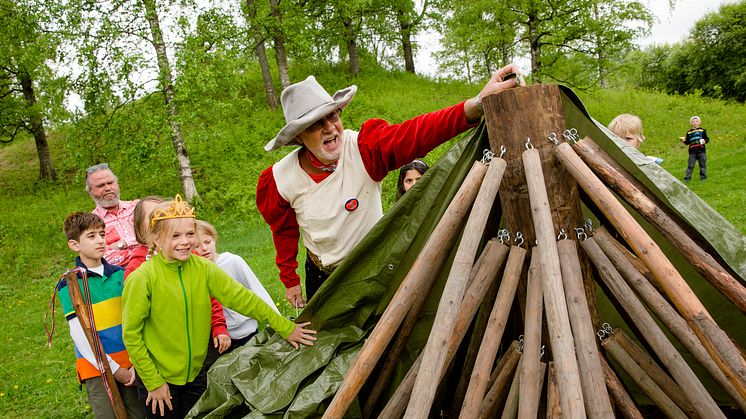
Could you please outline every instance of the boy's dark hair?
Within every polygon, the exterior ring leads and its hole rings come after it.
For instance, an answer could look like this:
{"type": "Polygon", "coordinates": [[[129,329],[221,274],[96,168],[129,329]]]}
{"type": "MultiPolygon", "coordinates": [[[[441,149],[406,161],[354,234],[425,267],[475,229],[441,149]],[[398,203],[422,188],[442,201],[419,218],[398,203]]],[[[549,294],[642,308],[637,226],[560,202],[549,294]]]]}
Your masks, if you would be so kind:
{"type": "Polygon", "coordinates": [[[64,222],[64,231],[69,241],[70,240],[74,240],[78,241],[83,232],[89,229],[96,228],[96,227],[105,228],[105,222],[96,214],[89,212],[75,212],[68,215],[64,222]]]}

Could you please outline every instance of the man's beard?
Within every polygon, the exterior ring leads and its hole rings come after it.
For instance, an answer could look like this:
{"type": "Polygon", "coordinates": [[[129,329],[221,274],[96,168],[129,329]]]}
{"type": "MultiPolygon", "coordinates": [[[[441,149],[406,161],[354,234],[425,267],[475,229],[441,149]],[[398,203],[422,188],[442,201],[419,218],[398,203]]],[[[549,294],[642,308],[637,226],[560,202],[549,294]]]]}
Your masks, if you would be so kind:
{"type": "Polygon", "coordinates": [[[108,198],[95,199],[97,206],[104,208],[110,208],[118,206],[120,200],[118,195],[114,198],[108,198]]]}

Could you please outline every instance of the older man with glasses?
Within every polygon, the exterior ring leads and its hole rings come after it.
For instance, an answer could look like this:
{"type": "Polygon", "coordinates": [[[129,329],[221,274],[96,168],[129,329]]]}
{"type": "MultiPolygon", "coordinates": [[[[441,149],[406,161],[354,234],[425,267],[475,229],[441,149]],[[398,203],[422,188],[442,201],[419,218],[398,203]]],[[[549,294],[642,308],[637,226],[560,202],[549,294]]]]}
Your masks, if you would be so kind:
{"type": "Polygon", "coordinates": [[[258,183],[256,197],[258,209],[271,228],[281,280],[286,288],[286,299],[298,308],[305,305],[297,269],[298,238],[302,237],[308,253],[305,264],[307,299],[311,297],[336,267],[382,216],[381,182],[389,172],[426,154],[437,146],[476,125],[484,113],[480,98],[520,85],[522,77],[508,78],[519,71],[511,64],[497,71],[476,97],[441,110],[421,115],[398,124],[390,124],[380,118],[365,121],[359,131],[345,130],[339,115],[356,93],[357,87],[353,85],[330,95],[312,76],[287,88],[282,92],[281,101],[286,124],[264,148],[269,151],[285,146],[300,146],[261,174],[258,183]]]}
{"type": "Polygon", "coordinates": [[[104,257],[109,263],[123,267],[128,263],[134,250],[138,244],[135,236],[133,212],[138,201],[120,201],[120,192],[117,178],[105,162],[88,168],[86,172],[86,190],[97,205],[92,212],[102,218],[105,222],[106,246],[104,257]]]}

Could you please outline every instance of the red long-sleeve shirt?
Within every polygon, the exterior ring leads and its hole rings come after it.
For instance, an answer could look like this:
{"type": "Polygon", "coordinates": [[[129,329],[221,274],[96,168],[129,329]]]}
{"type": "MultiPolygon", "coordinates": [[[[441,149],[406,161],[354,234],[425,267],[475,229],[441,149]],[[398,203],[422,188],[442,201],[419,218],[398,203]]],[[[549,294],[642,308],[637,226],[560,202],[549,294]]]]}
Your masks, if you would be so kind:
{"type": "MultiPolygon", "coordinates": [[[[365,170],[374,181],[382,181],[388,173],[417,158],[425,155],[437,146],[476,125],[467,121],[464,112],[464,101],[445,109],[421,115],[398,124],[389,124],[381,119],[370,119],[363,124],[358,135],[358,146],[365,170]]],[[[276,252],[276,263],[280,271],[280,279],[287,289],[300,284],[300,279],[296,271],[298,247],[300,233],[295,211],[279,193],[271,166],[261,174],[258,180],[256,199],[258,209],[271,229],[276,252]]],[[[317,183],[323,181],[331,172],[318,175],[308,175],[317,183]]]]}

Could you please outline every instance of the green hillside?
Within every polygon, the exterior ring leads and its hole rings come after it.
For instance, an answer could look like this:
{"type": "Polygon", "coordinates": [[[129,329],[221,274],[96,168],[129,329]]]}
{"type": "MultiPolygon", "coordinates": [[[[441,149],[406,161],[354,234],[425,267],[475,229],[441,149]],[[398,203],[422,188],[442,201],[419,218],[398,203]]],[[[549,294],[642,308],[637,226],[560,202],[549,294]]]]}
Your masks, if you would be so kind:
{"type": "MultiPolygon", "coordinates": [[[[60,305],[56,303],[54,345],[48,350],[42,321],[56,281],[73,260],[61,229],[65,215],[75,210],[89,210],[94,205],[84,190],[83,170],[91,164],[107,161],[119,177],[123,200],[154,194],[171,196],[180,190],[176,162],[159,100],[153,97],[117,111],[106,125],[95,126],[84,121],[75,126],[59,127],[50,137],[52,156],[61,180],[55,183],[37,183],[38,163],[32,137],[0,145],[0,301],[6,317],[0,329],[0,360],[0,411],[4,417],[82,417],[87,410],[85,394],[78,390],[74,372],[72,346],[60,305]]],[[[264,105],[259,77],[247,75],[241,92],[209,92],[181,101],[183,129],[200,197],[197,216],[215,224],[220,235],[219,248],[244,256],[285,314],[292,314],[277,276],[270,233],[256,209],[254,191],[259,173],[286,153],[287,149],[265,154],[262,147],[284,124],[281,110],[271,111],[264,105]]],[[[664,158],[663,167],[680,179],[686,167],[687,150],[677,139],[686,132],[690,115],[700,115],[712,141],[708,147],[708,182],[693,180],[688,186],[746,234],[746,193],[746,109],[744,105],[691,97],[676,97],[637,91],[577,92],[594,118],[606,125],[619,112],[635,113],[643,119],[647,138],[640,151],[664,158]]],[[[369,72],[352,81],[344,72],[327,69],[315,71],[319,82],[332,91],[357,83],[360,91],[342,116],[346,128],[358,128],[366,119],[377,117],[395,122],[475,96],[480,87],[459,82],[437,82],[405,73],[369,72]]],[[[384,206],[388,209],[395,195],[395,176],[390,175],[383,184],[384,206]]],[[[432,152],[425,160],[432,164],[452,142],[432,152]]],[[[309,73],[295,73],[294,80],[303,79],[309,73]]]]}

